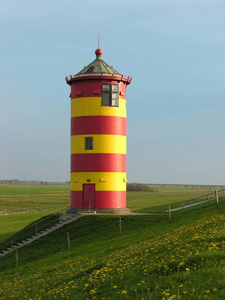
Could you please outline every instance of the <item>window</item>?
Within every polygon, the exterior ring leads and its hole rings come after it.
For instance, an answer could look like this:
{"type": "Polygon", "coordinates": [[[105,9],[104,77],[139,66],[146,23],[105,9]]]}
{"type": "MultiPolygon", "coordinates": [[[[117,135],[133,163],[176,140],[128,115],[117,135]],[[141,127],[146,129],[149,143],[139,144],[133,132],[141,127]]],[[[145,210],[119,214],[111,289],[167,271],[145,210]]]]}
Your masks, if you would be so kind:
{"type": "Polygon", "coordinates": [[[85,137],[85,150],[93,150],[93,137],[85,137]]]}
{"type": "Polygon", "coordinates": [[[112,84],[102,84],[102,101],[101,105],[104,106],[113,106],[118,107],[119,102],[118,85],[112,84]]]}

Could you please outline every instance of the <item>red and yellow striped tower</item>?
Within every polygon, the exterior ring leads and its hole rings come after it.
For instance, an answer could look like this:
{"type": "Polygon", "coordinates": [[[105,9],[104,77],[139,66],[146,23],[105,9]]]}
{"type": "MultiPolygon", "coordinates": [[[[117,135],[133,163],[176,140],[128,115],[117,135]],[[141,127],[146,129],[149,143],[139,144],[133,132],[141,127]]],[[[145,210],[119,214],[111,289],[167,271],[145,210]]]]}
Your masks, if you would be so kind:
{"type": "Polygon", "coordinates": [[[71,191],[71,207],[69,212],[73,212],[81,209],[85,210],[91,208],[98,212],[127,213],[130,211],[126,208],[126,86],[131,83],[131,78],[120,74],[102,60],[102,50],[98,48],[95,52],[96,56],[95,60],[77,74],[66,77],[66,81],[71,87],[71,191]]]}

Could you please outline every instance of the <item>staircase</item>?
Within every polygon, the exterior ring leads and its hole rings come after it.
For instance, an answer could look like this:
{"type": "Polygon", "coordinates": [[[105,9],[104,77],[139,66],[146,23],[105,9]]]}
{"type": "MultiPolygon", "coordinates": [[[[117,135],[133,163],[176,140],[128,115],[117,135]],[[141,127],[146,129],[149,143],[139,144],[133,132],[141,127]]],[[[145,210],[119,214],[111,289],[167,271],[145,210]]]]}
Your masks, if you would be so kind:
{"type": "Polygon", "coordinates": [[[1,252],[0,253],[0,257],[2,257],[14,251],[15,250],[20,248],[28,244],[29,244],[43,236],[47,235],[47,234],[64,226],[65,225],[70,223],[78,219],[84,215],[81,214],[66,214],[66,213],[61,215],[60,223],[54,225],[42,231],[36,235],[31,236],[20,242],[15,245],[12,246],[1,252]]]}

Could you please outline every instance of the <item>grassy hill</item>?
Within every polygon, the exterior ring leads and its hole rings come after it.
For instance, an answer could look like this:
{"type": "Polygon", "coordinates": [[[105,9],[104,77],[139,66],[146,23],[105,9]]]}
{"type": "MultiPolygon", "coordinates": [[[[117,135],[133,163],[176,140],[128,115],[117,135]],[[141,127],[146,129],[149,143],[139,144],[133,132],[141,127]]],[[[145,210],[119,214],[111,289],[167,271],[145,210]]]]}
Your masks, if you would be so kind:
{"type": "Polygon", "coordinates": [[[168,215],[129,216],[122,216],[122,237],[119,231],[118,216],[104,216],[94,215],[86,216],[24,247],[19,250],[19,267],[15,268],[15,252],[0,259],[0,299],[7,299],[162,299],[224,299],[225,291],[225,233],[224,229],[225,213],[225,203],[221,201],[219,209],[212,203],[186,210],[172,213],[172,220],[169,224],[168,215]],[[69,232],[71,241],[71,250],[69,251],[67,245],[67,232],[69,232]]]}

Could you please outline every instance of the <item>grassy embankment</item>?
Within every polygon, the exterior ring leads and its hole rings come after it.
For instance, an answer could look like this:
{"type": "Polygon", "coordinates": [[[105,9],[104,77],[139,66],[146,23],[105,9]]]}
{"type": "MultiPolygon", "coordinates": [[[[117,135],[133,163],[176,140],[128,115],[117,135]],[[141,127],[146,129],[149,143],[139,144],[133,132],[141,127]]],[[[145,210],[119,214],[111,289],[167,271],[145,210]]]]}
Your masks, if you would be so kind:
{"type": "Polygon", "coordinates": [[[168,223],[168,216],[164,215],[140,216],[124,216],[122,224],[123,230],[123,236],[119,235],[118,216],[87,216],[80,219],[19,250],[19,267],[15,269],[15,253],[9,255],[0,261],[0,291],[0,299],[157,299],[218,299],[224,299],[225,291],[225,233],[224,229],[225,213],[225,205],[222,201],[218,210],[215,203],[206,204],[189,210],[181,211],[172,214],[172,222],[168,223]],[[66,238],[68,232],[70,233],[71,243],[71,250],[68,252],[66,238]]]}

